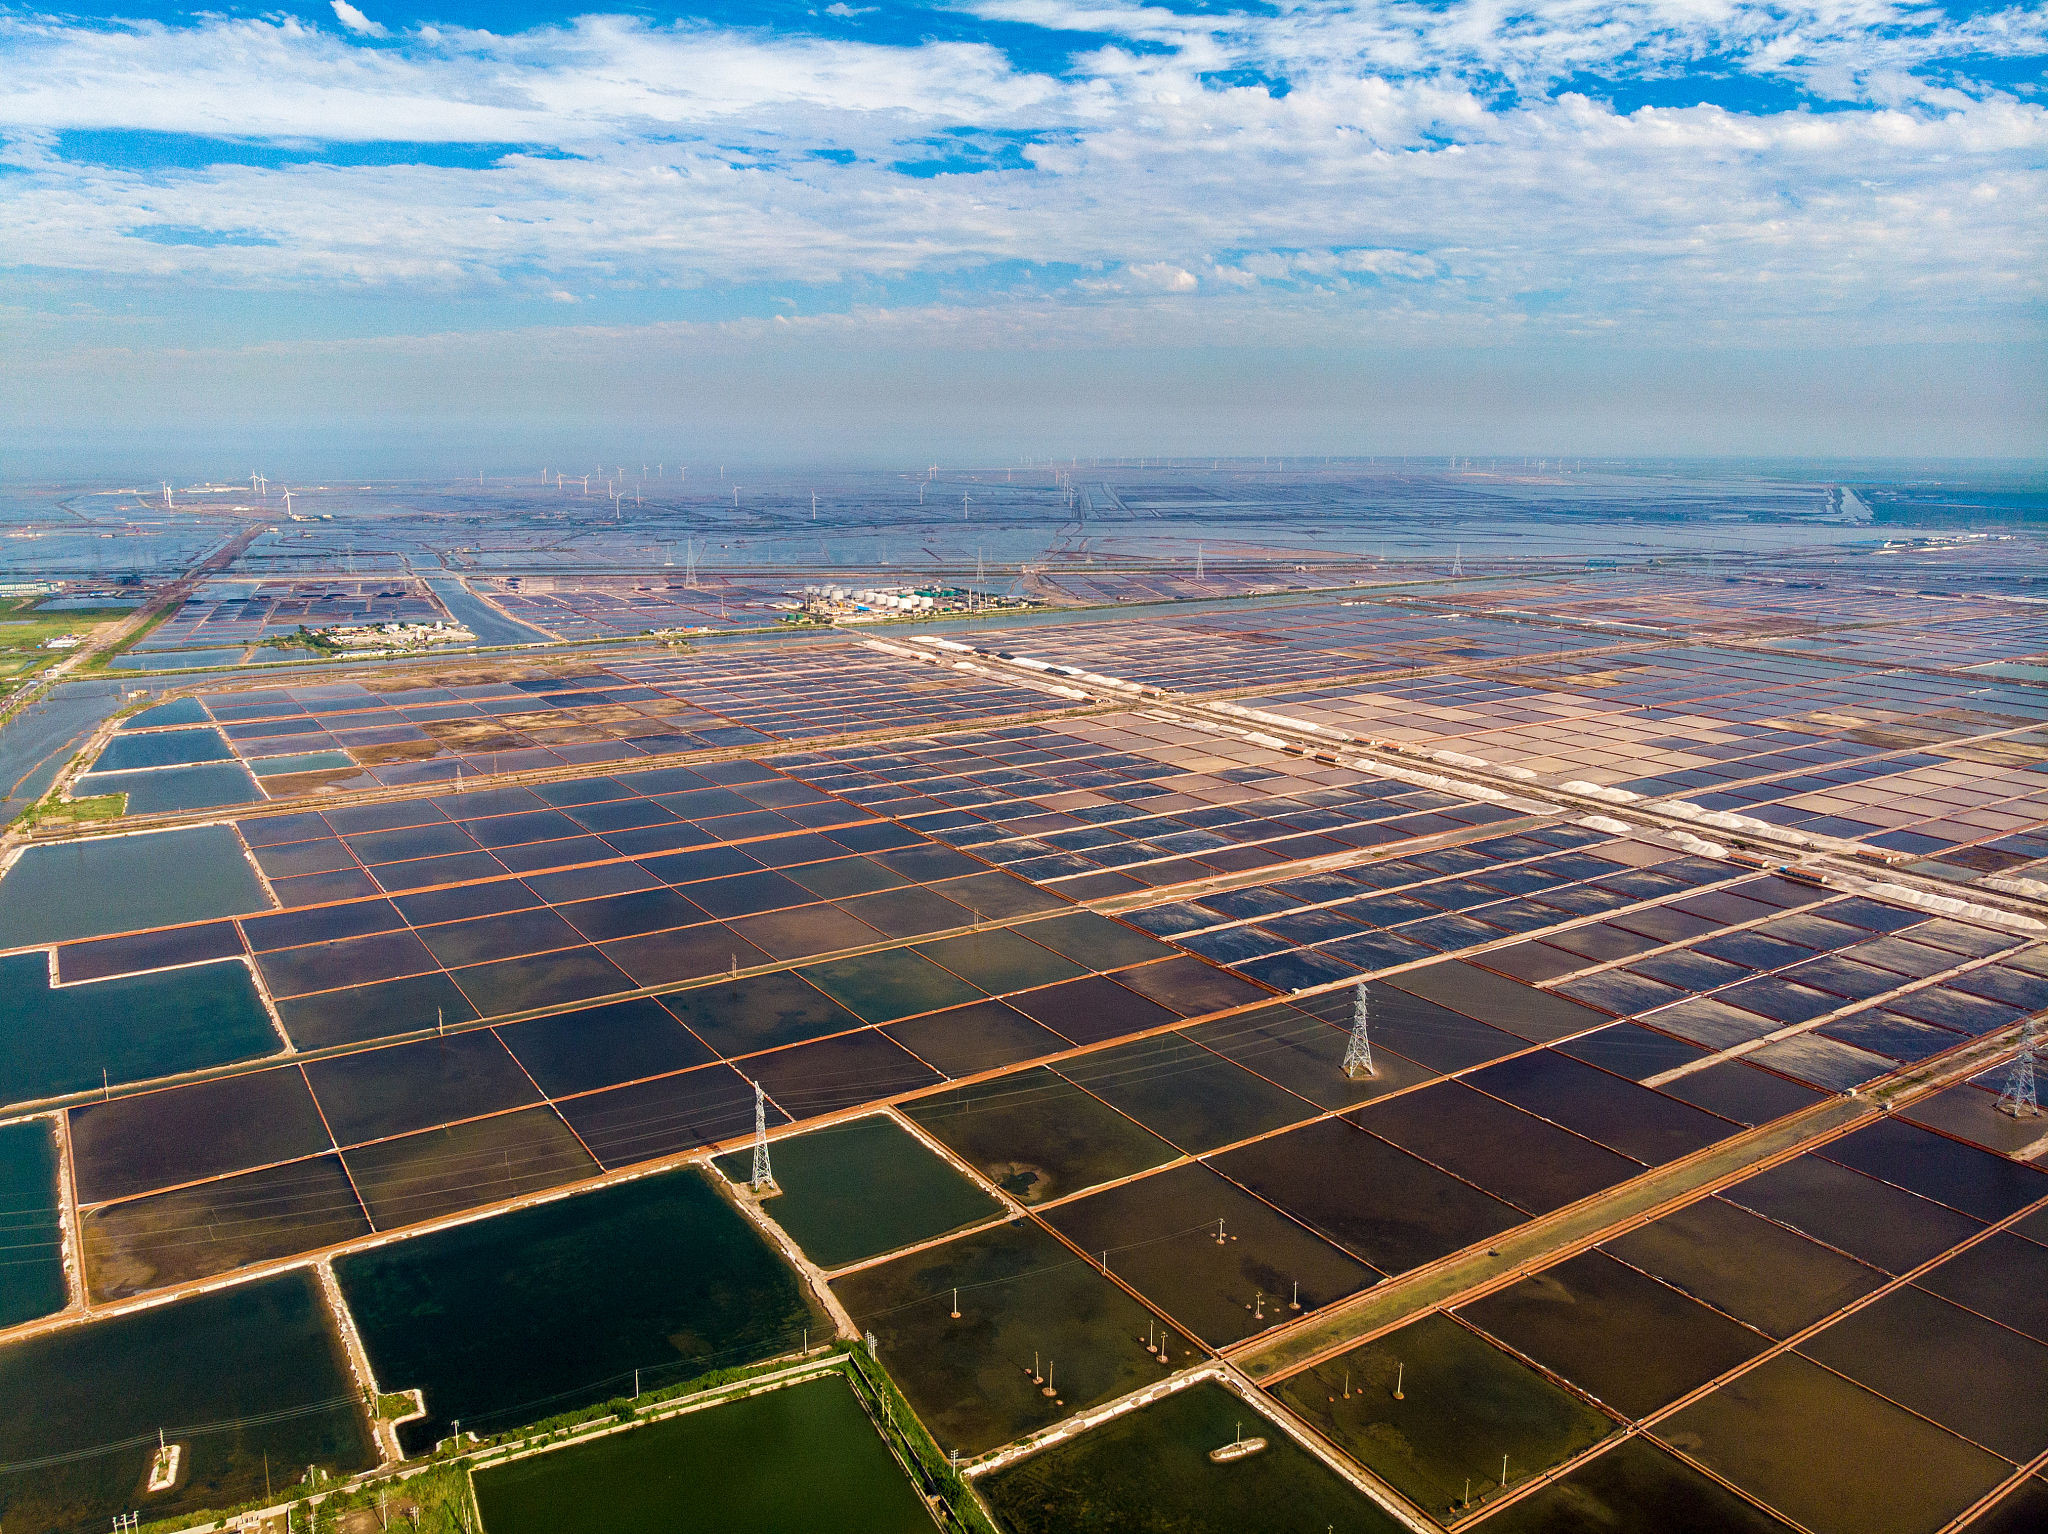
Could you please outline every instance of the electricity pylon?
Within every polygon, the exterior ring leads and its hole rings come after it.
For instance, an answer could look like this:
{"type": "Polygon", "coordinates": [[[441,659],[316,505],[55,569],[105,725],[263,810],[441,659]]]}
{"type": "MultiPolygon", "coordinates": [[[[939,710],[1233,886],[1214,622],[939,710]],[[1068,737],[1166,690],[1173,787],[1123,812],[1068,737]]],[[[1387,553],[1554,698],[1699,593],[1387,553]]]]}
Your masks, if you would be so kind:
{"type": "Polygon", "coordinates": [[[755,1084],[755,1125],[751,1187],[758,1196],[764,1189],[772,1189],[776,1186],[771,1167],[767,1133],[765,1093],[758,1080],[755,1084]]]}
{"type": "Polygon", "coordinates": [[[2023,1026],[2020,1052],[2013,1062],[1996,1105],[1997,1109],[2015,1117],[2039,1117],[2041,1110],[2038,1101],[2035,1071],[2037,1050],[2039,1043],[2039,1020],[2031,1017],[2023,1026]]]}
{"type": "Polygon", "coordinates": [[[1355,989],[1352,1027],[1342,1064],[1343,1074],[1352,1079],[1376,1075],[1369,1038],[1370,1004],[1366,985],[1361,982],[1355,989]]]}

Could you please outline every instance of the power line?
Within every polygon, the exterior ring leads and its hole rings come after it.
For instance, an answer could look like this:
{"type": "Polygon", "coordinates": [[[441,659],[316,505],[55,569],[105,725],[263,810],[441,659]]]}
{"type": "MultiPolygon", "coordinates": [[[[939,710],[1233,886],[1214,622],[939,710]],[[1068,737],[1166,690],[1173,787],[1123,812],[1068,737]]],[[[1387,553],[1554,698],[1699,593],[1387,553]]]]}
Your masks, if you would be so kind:
{"type": "Polygon", "coordinates": [[[7,1464],[0,1464],[0,1476],[44,1469],[119,1452],[159,1442],[160,1433],[181,1441],[199,1437],[263,1426],[362,1405],[360,1395],[346,1395],[319,1402],[201,1424],[154,1430],[118,1441],[7,1464]]]}

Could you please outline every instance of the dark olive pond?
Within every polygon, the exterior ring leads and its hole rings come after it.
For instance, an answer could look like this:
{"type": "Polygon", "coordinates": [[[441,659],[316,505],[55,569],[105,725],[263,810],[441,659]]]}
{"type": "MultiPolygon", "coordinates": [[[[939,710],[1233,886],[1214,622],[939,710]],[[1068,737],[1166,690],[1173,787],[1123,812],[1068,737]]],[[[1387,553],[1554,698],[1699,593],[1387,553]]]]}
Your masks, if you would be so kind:
{"type": "Polygon", "coordinates": [[[1205,1380],[1071,1440],[994,1472],[978,1483],[984,1496],[1013,1534],[1062,1534],[1085,1529],[1130,1534],[1243,1534],[1255,1530],[1343,1531],[1347,1534],[1389,1534],[1403,1526],[1222,1385],[1205,1380]],[[1249,1457],[1219,1464],[1208,1453],[1241,1435],[1266,1439],[1267,1448],[1249,1457]]]}
{"type": "MultiPolygon", "coordinates": [[[[780,1191],[762,1206],[813,1262],[831,1269],[940,1235],[1002,1213],[1002,1206],[888,1116],[877,1114],[773,1143],[773,1172],[780,1191]]],[[[715,1159],[720,1171],[737,1184],[751,1177],[752,1151],[738,1151],[715,1159]]]]}
{"type": "Polygon", "coordinates": [[[367,1468],[376,1458],[335,1326],[309,1273],[296,1272],[89,1324],[65,1328],[0,1348],[0,1400],[15,1404],[0,1415],[0,1473],[0,1525],[13,1529],[101,1534],[115,1515],[138,1510],[146,1520],[258,1496],[266,1485],[266,1464],[282,1493],[313,1463],[344,1474],[367,1468]],[[185,1467],[172,1491],[151,1495],[144,1489],[160,1429],[185,1447],[185,1467]]]}
{"type": "Polygon", "coordinates": [[[0,1127],[0,1222],[4,1222],[6,1251],[0,1263],[0,1328],[16,1325],[63,1308],[67,1295],[62,1252],[56,1144],[47,1122],[27,1121],[0,1127]]]}
{"type": "Polygon", "coordinates": [[[335,1269],[383,1390],[423,1387],[429,1417],[404,1429],[407,1448],[418,1451],[449,1433],[453,1418],[487,1433],[629,1392],[636,1367],[649,1388],[798,1348],[805,1329],[822,1338],[825,1325],[795,1274],[701,1172],[683,1169],[437,1232],[343,1259],[335,1269]]]}
{"type": "Polygon", "coordinates": [[[1618,1425],[1592,1406],[1447,1316],[1436,1313],[1282,1381],[1273,1392],[1348,1454],[1431,1514],[1448,1518],[1469,1492],[1476,1503],[1498,1492],[1502,1455],[1508,1456],[1510,1483],[1547,1469],[1598,1441],[1618,1425]]]}
{"type": "Polygon", "coordinates": [[[486,1534],[749,1534],[931,1534],[932,1520],[841,1375],[834,1374],[484,1471],[476,1476],[476,1491],[486,1534]]]}

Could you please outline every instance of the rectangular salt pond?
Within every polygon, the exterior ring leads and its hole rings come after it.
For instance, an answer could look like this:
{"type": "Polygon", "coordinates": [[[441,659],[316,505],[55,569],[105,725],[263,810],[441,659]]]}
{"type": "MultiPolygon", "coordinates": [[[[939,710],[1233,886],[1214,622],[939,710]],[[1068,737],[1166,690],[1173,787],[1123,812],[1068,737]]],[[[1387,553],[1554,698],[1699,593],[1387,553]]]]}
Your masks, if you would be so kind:
{"type": "Polygon", "coordinates": [[[167,671],[181,669],[231,665],[240,661],[247,652],[245,647],[238,646],[234,648],[175,652],[131,653],[118,656],[108,662],[110,669],[122,670],[167,671]]]}
{"type": "MultiPolygon", "coordinates": [[[[925,1240],[1001,1214],[1003,1207],[886,1115],[874,1115],[773,1143],[773,1169],[779,1191],[761,1206],[818,1265],[831,1269],[925,1240]]],[[[751,1177],[751,1152],[735,1152],[715,1159],[719,1170],[737,1185],[751,1177]]]]}
{"type": "Polygon", "coordinates": [[[342,1475],[370,1467],[376,1458],[339,1336],[310,1273],[296,1272],[104,1320],[53,1331],[0,1348],[0,1399],[12,1404],[0,1417],[0,1464],[23,1467],[0,1474],[0,1525],[13,1529],[101,1534],[115,1515],[143,1507],[151,1520],[258,1497],[265,1491],[265,1458],[281,1490],[312,1464],[342,1475]],[[161,1427],[186,1448],[175,1489],[148,1497],[142,1491],[161,1427]]]}
{"type": "Polygon", "coordinates": [[[172,725],[198,725],[212,722],[207,711],[197,698],[185,697],[151,706],[123,721],[118,728],[122,731],[143,730],[172,725]]]}
{"type": "Polygon", "coordinates": [[[474,1482],[486,1534],[722,1534],[742,1529],[759,1534],[931,1534],[933,1521],[842,1376],[837,1373],[479,1472],[474,1482]]]}
{"type": "Polygon", "coordinates": [[[28,1121],[0,1126],[0,1222],[4,1222],[5,1257],[0,1262],[0,1327],[11,1327],[61,1309],[67,1300],[58,1197],[58,1168],[55,1141],[47,1122],[28,1121]]]}
{"type": "Polygon", "coordinates": [[[2012,1473],[2012,1465],[1793,1352],[1775,1357],[1658,1424],[1655,1436],[1711,1472],[1819,1534],[1907,1534],[1942,1527],[2012,1473]]]}
{"type": "Polygon", "coordinates": [[[1617,1260],[1588,1251],[1465,1306],[1457,1314],[1533,1362],[1629,1417],[1645,1416],[1765,1351],[1769,1339],[1617,1260]]]}
{"type": "Polygon", "coordinates": [[[1086,1529],[1116,1530],[1120,1534],[1243,1534],[1255,1530],[1339,1530],[1349,1534],[1391,1534],[1404,1526],[1301,1447],[1245,1401],[1213,1381],[1203,1380],[1138,1411],[1128,1412],[1091,1431],[991,1473],[978,1486],[1012,1534],[1063,1534],[1086,1529]],[[1216,1463],[1208,1454],[1240,1436],[1266,1440],[1264,1450],[1232,1462],[1216,1463]]]}
{"type": "MultiPolygon", "coordinates": [[[[1158,1318],[1041,1228],[1026,1222],[995,1226],[834,1279],[832,1288],[858,1327],[876,1337],[879,1356],[942,1450],[978,1454],[1164,1377],[1167,1372],[1144,1345],[1158,1318]]],[[[1195,1354],[1185,1336],[1171,1332],[1170,1359],[1184,1366],[1195,1354]]]]}
{"type": "Polygon", "coordinates": [[[281,1259],[367,1235],[371,1228],[339,1157],[330,1154],[107,1204],[81,1213],[79,1224],[86,1284],[92,1300],[104,1302],[172,1284],[207,1278],[261,1262],[281,1259]]]}
{"type": "Polygon", "coordinates": [[[118,793],[127,795],[125,813],[131,815],[170,813],[258,802],[264,798],[245,766],[234,762],[215,762],[190,766],[119,772],[93,772],[77,779],[72,796],[80,798],[118,793]]]}
{"type": "Polygon", "coordinates": [[[232,828],[221,824],[186,829],[28,846],[0,878],[0,949],[152,928],[267,910],[271,905],[232,828]]]}
{"type": "Polygon", "coordinates": [[[121,1084],[250,1059],[279,1051],[283,1044],[260,1000],[246,965],[230,960],[51,989],[44,954],[31,952],[0,957],[0,1103],[15,1103],[100,1087],[104,1081],[121,1084]]]}
{"type": "Polygon", "coordinates": [[[229,760],[233,754],[220,730],[208,727],[137,733],[117,733],[91,765],[94,772],[118,772],[134,769],[163,768],[229,760]]]}
{"type": "Polygon", "coordinates": [[[1499,1494],[1501,1455],[1508,1454],[1510,1484],[1562,1462],[1607,1436],[1618,1424],[1578,1396],[1442,1313],[1437,1312],[1270,1386],[1275,1395],[1342,1450],[1433,1516],[1447,1521],[1461,1515],[1468,1485],[1475,1504],[1499,1494]]]}
{"type": "Polygon", "coordinates": [[[806,1327],[814,1340],[831,1333],[797,1278],[754,1227],[697,1171],[688,1169],[606,1188],[386,1246],[337,1261],[335,1270],[383,1390],[423,1387],[429,1416],[400,1430],[409,1452],[421,1452],[450,1431],[451,1418],[488,1433],[630,1392],[636,1368],[648,1389],[800,1348],[806,1327]]]}
{"type": "Polygon", "coordinates": [[[1639,1530],[1667,1534],[1788,1534],[1788,1526],[1639,1436],[1627,1439],[1485,1522],[1486,1534],[1585,1534],[1589,1530],[1639,1530]]]}

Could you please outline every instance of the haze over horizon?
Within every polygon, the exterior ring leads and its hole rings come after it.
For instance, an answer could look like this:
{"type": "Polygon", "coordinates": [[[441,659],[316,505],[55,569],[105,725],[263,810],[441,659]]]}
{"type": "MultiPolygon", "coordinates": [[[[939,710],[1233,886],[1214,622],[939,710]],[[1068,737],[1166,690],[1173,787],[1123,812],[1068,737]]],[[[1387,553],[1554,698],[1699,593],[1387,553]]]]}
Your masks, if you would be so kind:
{"type": "Polygon", "coordinates": [[[6,263],[0,476],[278,466],[298,449],[336,472],[459,472],[671,443],[678,454],[852,462],[1138,453],[2033,456],[2048,454],[2048,369],[2042,368],[2048,10],[2039,5],[1669,5],[1167,4],[1018,0],[575,11],[545,6],[332,4],[192,12],[140,3],[0,13],[0,259],[6,263]]]}

